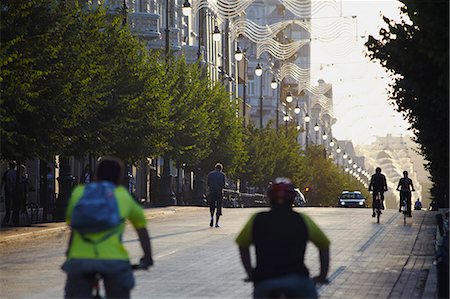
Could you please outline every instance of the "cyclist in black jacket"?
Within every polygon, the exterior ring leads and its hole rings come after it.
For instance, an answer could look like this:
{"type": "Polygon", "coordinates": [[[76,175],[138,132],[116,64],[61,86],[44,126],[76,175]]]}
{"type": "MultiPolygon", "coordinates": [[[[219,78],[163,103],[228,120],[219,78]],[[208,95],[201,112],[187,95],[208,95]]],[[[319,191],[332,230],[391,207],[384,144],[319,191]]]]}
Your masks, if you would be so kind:
{"type": "Polygon", "coordinates": [[[381,204],[381,209],[384,209],[384,192],[388,190],[387,187],[386,177],[381,173],[381,169],[382,168],[378,167],[376,169],[376,173],[372,175],[371,180],[369,186],[369,191],[373,191],[373,200],[372,204],[373,212],[372,217],[376,217],[375,210],[375,201],[377,194],[380,194],[381,204]]]}

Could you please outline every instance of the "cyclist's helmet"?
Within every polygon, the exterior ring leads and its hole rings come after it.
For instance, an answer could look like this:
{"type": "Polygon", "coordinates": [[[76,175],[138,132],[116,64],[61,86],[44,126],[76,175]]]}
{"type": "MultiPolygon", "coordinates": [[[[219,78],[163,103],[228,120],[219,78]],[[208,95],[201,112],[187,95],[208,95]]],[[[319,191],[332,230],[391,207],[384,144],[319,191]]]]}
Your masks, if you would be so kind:
{"type": "Polygon", "coordinates": [[[294,187],[295,188],[290,179],[286,178],[278,178],[273,181],[268,190],[267,193],[271,206],[292,206],[296,195],[294,187]]]}
{"type": "Polygon", "coordinates": [[[376,168],[376,173],[381,173],[381,168],[379,167],[376,168]]]}

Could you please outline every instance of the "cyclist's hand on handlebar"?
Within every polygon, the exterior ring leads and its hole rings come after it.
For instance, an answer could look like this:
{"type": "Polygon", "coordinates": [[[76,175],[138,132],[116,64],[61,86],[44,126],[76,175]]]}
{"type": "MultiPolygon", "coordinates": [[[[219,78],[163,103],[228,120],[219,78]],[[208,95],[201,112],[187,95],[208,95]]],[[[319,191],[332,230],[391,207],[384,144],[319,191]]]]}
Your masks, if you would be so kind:
{"type": "Polygon", "coordinates": [[[149,267],[153,266],[153,261],[151,257],[147,257],[145,256],[141,258],[140,261],[138,265],[134,265],[133,269],[143,269],[147,270],[149,267]]]}
{"type": "Polygon", "coordinates": [[[327,278],[325,277],[326,278],[319,276],[317,276],[313,278],[313,280],[317,285],[317,283],[324,284],[328,284],[329,282],[327,278]]]}

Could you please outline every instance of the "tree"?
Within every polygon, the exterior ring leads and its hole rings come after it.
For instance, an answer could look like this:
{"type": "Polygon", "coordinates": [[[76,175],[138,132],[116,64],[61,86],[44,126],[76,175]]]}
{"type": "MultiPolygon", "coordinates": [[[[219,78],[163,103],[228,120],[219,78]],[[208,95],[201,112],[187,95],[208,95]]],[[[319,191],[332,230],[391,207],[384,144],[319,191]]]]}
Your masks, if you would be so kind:
{"type": "Polygon", "coordinates": [[[56,58],[62,45],[58,39],[54,39],[53,29],[58,26],[61,16],[57,3],[43,0],[33,0],[31,1],[2,1],[1,8],[1,41],[0,58],[1,68],[0,72],[1,92],[0,106],[1,122],[0,128],[2,147],[2,157],[7,159],[23,161],[35,157],[43,157],[50,158],[55,151],[54,145],[59,143],[62,135],[61,126],[64,117],[58,112],[63,99],[54,97],[44,97],[48,86],[40,84],[51,72],[52,61],[56,58]]]}
{"type": "Polygon", "coordinates": [[[368,51],[368,55],[372,60],[376,60],[393,75],[394,81],[389,99],[410,124],[415,136],[414,140],[420,145],[420,150],[427,162],[426,167],[430,172],[433,185],[431,192],[433,197],[440,201],[441,206],[448,206],[448,187],[449,179],[448,172],[449,158],[448,154],[449,144],[449,91],[448,87],[449,79],[449,55],[448,51],[449,39],[449,18],[448,13],[449,1],[421,1],[401,0],[405,5],[401,9],[405,15],[399,23],[384,17],[387,28],[381,28],[379,38],[370,36],[366,44],[368,51]],[[411,22],[407,20],[408,16],[411,22]]]}
{"type": "Polygon", "coordinates": [[[242,124],[242,120],[236,116],[237,107],[235,102],[230,100],[229,95],[226,91],[223,86],[219,84],[215,84],[208,92],[206,97],[208,105],[209,117],[210,120],[208,124],[210,145],[210,149],[208,154],[202,161],[200,165],[203,170],[212,169],[216,162],[220,162],[224,165],[227,176],[232,177],[240,170],[247,157],[244,147],[242,124]]]}
{"type": "Polygon", "coordinates": [[[246,185],[255,187],[263,193],[269,182],[279,176],[291,178],[296,185],[301,185],[305,180],[303,159],[301,155],[300,145],[297,143],[296,136],[297,133],[295,129],[290,130],[288,137],[281,135],[269,125],[266,128],[258,129],[252,126],[248,127],[244,138],[246,151],[248,156],[248,161],[243,165],[240,177],[246,185]]]}
{"type": "Polygon", "coordinates": [[[127,27],[123,27],[119,18],[110,18],[104,8],[93,10],[78,6],[77,2],[64,2],[53,0],[35,0],[31,1],[2,1],[1,38],[2,45],[1,54],[1,122],[2,152],[3,158],[24,160],[35,158],[50,160],[57,154],[62,155],[84,156],[88,153],[99,155],[114,154],[132,164],[143,158],[159,154],[167,145],[166,131],[169,99],[167,90],[159,87],[164,68],[159,62],[157,54],[150,55],[142,43],[133,36],[127,27]]]}

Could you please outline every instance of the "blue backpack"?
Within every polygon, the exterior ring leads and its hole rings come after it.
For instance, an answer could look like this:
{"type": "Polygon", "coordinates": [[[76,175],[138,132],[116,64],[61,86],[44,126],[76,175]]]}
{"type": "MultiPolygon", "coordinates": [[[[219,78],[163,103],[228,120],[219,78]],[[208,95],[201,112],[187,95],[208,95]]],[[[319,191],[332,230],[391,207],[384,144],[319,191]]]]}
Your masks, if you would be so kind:
{"type": "MultiPolygon", "coordinates": [[[[116,198],[114,194],[115,189],[115,185],[109,182],[96,182],[86,185],[83,195],[73,209],[71,220],[71,225],[72,229],[76,230],[82,235],[89,233],[100,233],[114,228],[118,228],[123,221],[120,216],[119,210],[116,198]]],[[[111,235],[115,233],[116,230],[113,230],[111,235]]]]}

